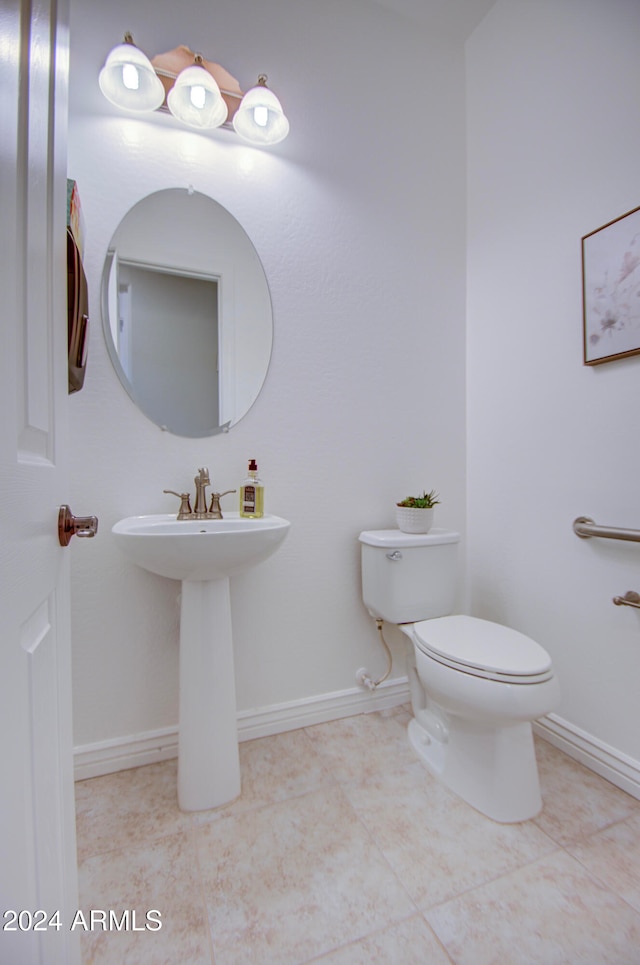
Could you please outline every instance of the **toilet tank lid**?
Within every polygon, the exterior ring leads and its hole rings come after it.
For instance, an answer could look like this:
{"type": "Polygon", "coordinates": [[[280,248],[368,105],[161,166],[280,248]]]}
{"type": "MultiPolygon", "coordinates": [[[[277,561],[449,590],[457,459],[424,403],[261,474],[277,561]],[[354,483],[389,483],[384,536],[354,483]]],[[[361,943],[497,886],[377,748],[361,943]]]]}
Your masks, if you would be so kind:
{"type": "Polygon", "coordinates": [[[398,529],[391,529],[366,531],[360,532],[359,541],[370,546],[399,548],[404,547],[415,547],[459,542],[460,534],[454,531],[438,528],[432,528],[427,534],[411,534],[403,532],[398,529]]]}

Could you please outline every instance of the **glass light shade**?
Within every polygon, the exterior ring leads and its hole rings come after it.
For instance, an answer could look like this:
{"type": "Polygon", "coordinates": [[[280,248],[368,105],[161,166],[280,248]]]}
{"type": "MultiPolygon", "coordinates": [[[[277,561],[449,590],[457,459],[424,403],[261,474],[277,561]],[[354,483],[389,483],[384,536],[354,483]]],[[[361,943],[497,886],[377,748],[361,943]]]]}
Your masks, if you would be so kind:
{"type": "Polygon", "coordinates": [[[132,43],[126,42],[115,47],[110,53],[99,75],[99,86],[104,96],[113,104],[126,110],[140,113],[151,112],[160,107],[164,100],[165,94],[163,85],[145,54],[132,43]]]}
{"type": "Polygon", "coordinates": [[[289,122],[284,113],[277,97],[266,86],[265,79],[261,75],[257,85],[245,94],[233,119],[233,127],[241,137],[254,144],[276,144],[283,140],[289,134],[289,122]]]}
{"type": "Polygon", "coordinates": [[[202,67],[194,65],[181,71],[167,97],[167,104],[172,114],[187,126],[198,129],[210,129],[220,126],[227,118],[228,110],[217,83],[208,71],[202,67]]]}

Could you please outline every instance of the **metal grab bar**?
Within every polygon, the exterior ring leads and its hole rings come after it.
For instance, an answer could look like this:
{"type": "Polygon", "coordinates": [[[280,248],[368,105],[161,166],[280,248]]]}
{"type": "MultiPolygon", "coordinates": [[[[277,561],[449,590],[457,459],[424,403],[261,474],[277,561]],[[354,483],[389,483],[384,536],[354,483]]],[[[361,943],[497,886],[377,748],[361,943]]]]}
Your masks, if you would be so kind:
{"type": "Polygon", "coordinates": [[[615,596],[613,599],[613,603],[618,606],[623,605],[634,607],[640,609],[640,594],[635,591],[630,590],[623,596],[615,596]]]}
{"type": "Polygon", "coordinates": [[[592,518],[581,516],[574,520],[573,525],[573,529],[577,536],[584,539],[594,537],[614,539],[640,542],[640,530],[600,526],[596,524],[592,518]]]}

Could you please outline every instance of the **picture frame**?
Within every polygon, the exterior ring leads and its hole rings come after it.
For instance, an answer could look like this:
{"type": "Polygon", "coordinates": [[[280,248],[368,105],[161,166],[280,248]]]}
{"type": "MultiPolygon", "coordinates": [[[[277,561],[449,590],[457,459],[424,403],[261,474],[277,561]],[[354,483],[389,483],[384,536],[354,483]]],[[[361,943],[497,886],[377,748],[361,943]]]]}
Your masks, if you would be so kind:
{"type": "Polygon", "coordinates": [[[582,237],[583,322],[584,365],[595,365],[630,356],[640,354],[640,206],[582,237]]]}

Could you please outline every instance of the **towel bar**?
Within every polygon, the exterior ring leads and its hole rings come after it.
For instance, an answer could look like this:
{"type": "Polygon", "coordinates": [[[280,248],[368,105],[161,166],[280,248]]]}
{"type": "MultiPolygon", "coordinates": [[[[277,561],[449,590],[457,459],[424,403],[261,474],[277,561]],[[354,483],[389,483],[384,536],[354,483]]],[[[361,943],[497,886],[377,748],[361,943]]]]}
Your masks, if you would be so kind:
{"type": "Polygon", "coordinates": [[[635,591],[630,590],[623,596],[617,596],[613,598],[613,603],[617,605],[625,605],[633,607],[640,608],[640,594],[635,591]]]}
{"type": "Polygon", "coordinates": [[[581,538],[587,538],[596,537],[640,542],[640,530],[600,526],[595,523],[593,519],[584,516],[580,516],[575,519],[573,523],[573,531],[581,538]]]}

